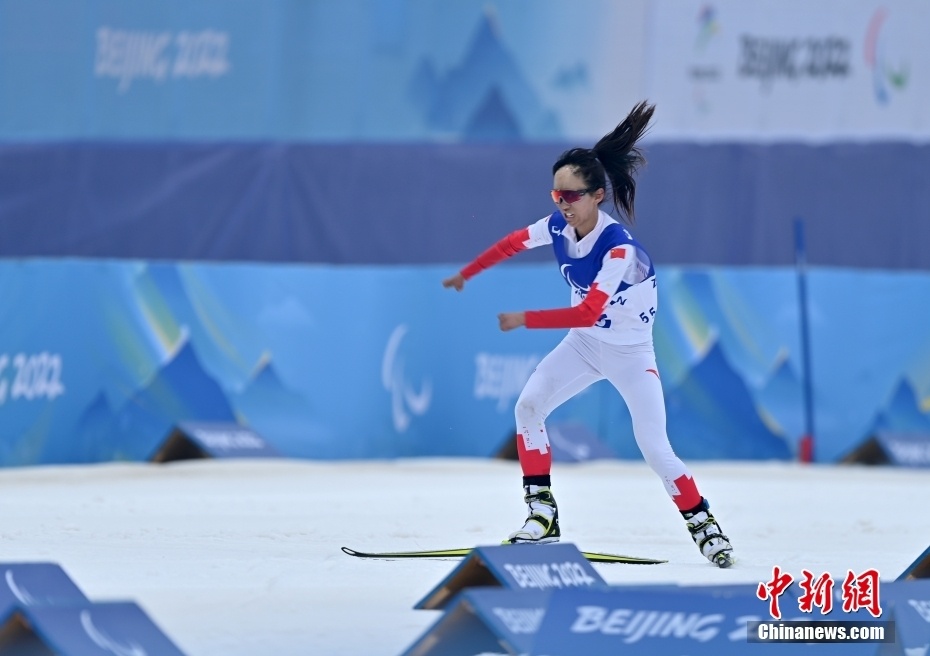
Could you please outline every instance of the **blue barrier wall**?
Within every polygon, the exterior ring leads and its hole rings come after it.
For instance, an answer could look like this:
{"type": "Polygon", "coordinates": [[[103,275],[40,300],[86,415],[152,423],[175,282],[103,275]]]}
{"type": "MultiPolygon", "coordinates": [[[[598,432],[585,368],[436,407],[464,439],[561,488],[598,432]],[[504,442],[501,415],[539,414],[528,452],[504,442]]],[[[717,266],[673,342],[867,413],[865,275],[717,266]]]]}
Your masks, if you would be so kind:
{"type": "MultiPolygon", "coordinates": [[[[554,264],[504,266],[475,278],[460,295],[439,286],[450,267],[325,267],[296,265],[148,263],[141,261],[28,260],[0,262],[0,307],[17,320],[0,322],[0,462],[4,465],[148,458],[178,420],[235,421],[250,425],[286,456],[324,458],[453,455],[489,456],[498,451],[513,430],[512,406],[533,366],[561,338],[562,331],[498,331],[496,312],[563,305],[569,294],[554,264]]],[[[797,300],[792,272],[775,268],[660,268],[656,348],[669,411],[669,431],[676,450],[685,458],[789,458],[794,454],[802,428],[797,300]]],[[[814,269],[810,281],[818,460],[835,460],[877,428],[930,430],[930,340],[923,328],[930,319],[930,305],[910,306],[908,322],[888,312],[863,312],[862,292],[893,307],[906,307],[909,299],[930,295],[930,275],[814,269]]],[[[602,382],[553,413],[552,421],[579,420],[604,438],[621,457],[639,458],[624,405],[612,389],[602,382]]]]}

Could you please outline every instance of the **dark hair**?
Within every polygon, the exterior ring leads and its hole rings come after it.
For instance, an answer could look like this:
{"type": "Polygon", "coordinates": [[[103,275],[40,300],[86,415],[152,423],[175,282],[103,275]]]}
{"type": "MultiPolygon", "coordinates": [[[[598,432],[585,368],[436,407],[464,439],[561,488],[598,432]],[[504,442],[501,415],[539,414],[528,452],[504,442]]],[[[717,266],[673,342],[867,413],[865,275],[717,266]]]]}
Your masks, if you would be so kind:
{"type": "Polygon", "coordinates": [[[611,183],[613,203],[620,218],[626,218],[630,224],[635,221],[634,203],[636,183],[633,176],[646,161],[636,142],[643,136],[656,107],[644,101],[636,105],[622,122],[611,132],[600,139],[592,149],[582,148],[573,148],[564,152],[552,167],[553,175],[564,166],[571,166],[574,172],[584,180],[588,189],[604,188],[607,192],[607,177],[611,183]]]}

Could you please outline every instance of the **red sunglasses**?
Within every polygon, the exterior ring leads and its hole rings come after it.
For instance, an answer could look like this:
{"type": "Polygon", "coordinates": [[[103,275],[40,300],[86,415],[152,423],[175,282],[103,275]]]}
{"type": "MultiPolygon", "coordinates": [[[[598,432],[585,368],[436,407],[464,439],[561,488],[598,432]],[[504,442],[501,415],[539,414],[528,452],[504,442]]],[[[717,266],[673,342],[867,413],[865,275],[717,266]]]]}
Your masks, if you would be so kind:
{"type": "Polygon", "coordinates": [[[551,196],[554,202],[558,204],[564,200],[568,204],[572,204],[578,201],[585,194],[594,190],[592,189],[570,190],[559,190],[555,189],[551,191],[551,196]]]}

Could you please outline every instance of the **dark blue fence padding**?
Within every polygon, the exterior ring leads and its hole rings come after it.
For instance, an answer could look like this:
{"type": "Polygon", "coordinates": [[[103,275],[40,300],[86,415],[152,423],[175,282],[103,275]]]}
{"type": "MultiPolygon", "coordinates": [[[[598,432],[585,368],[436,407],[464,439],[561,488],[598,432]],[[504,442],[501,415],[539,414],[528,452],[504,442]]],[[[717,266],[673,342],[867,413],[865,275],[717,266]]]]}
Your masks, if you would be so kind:
{"type": "Polygon", "coordinates": [[[531,146],[513,150],[507,148],[406,146],[231,144],[69,144],[0,147],[0,256],[81,256],[156,259],[348,263],[413,263],[463,260],[485,247],[501,230],[536,220],[551,210],[549,163],[559,149],[531,146]]]}
{"type": "Polygon", "coordinates": [[[650,158],[637,203],[644,218],[636,236],[650,246],[657,262],[689,264],[785,264],[793,262],[793,219],[798,216],[806,221],[808,261],[812,264],[849,267],[930,268],[930,253],[923,245],[930,242],[930,146],[901,143],[835,144],[820,145],[786,144],[761,145],[757,144],[663,144],[647,148],[650,158]]]}
{"type": "MultiPolygon", "coordinates": [[[[568,144],[531,145],[469,144],[143,143],[138,142],[9,144],[0,146],[0,256],[77,256],[182,260],[226,260],[352,264],[455,263],[467,261],[501,235],[550,213],[551,164],[568,144]]],[[[930,268],[930,145],[898,143],[830,144],[826,145],[653,143],[644,143],[649,162],[641,174],[636,199],[638,221],[634,231],[660,264],[781,265],[793,263],[792,222],[798,215],[806,220],[810,264],[891,268],[930,268]]],[[[549,257],[549,253],[522,254],[523,262],[549,257]]]]}

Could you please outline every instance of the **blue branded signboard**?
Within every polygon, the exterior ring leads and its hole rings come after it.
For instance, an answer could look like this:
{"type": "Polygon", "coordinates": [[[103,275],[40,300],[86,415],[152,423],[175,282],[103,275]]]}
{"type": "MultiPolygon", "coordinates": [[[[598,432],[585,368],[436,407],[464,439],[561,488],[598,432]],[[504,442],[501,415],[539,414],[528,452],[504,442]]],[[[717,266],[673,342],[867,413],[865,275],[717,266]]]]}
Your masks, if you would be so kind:
{"type": "Polygon", "coordinates": [[[511,590],[545,592],[558,589],[600,588],[606,587],[606,583],[575,545],[570,543],[556,543],[540,548],[536,545],[502,545],[477,547],[446,577],[416,605],[416,609],[434,609],[446,607],[457,593],[468,587],[501,587],[511,590]]]}
{"type": "Polygon", "coordinates": [[[930,547],[928,547],[900,574],[896,580],[901,581],[905,580],[924,579],[930,579],[930,547]]]}
{"type": "Polygon", "coordinates": [[[277,457],[281,455],[254,430],[234,423],[185,421],[178,424],[150,459],[157,462],[163,462],[177,459],[200,458],[250,458],[277,457]]]}
{"type": "MultiPolygon", "coordinates": [[[[762,643],[748,633],[757,623],[770,621],[765,604],[755,596],[756,585],[736,584],[719,586],[677,586],[673,585],[555,588],[544,592],[494,588],[469,588],[457,595],[439,620],[405,652],[404,656],[464,655],[489,652],[541,656],[612,656],[619,654],[654,656],[685,656],[708,653],[736,656],[747,654],[842,654],[875,656],[881,647],[899,647],[887,635],[884,646],[876,642],[762,643]]],[[[898,627],[897,643],[915,645],[927,635],[930,618],[930,600],[919,586],[893,592],[885,586],[885,610],[880,620],[887,631],[898,627]],[[902,603],[907,605],[906,613],[896,610],[902,603]]],[[[811,622],[879,622],[864,610],[831,614],[787,613],[784,620],[811,622]]],[[[785,601],[798,597],[796,586],[786,591],[785,601]]]]}
{"type": "Polygon", "coordinates": [[[888,463],[893,465],[911,467],[930,467],[930,425],[925,432],[879,431],[873,437],[886,455],[888,463]]]}
{"type": "Polygon", "coordinates": [[[895,623],[896,641],[894,654],[904,656],[926,654],[930,645],[930,580],[900,580],[882,585],[881,590],[883,613],[883,618],[893,619],[895,623]]]}
{"type": "Polygon", "coordinates": [[[34,650],[27,653],[53,653],[68,656],[99,656],[106,654],[185,656],[182,652],[135,602],[113,602],[93,603],[87,602],[82,604],[43,606],[32,606],[9,611],[2,620],[4,638],[15,644],[27,644],[34,650]],[[38,645],[46,646],[44,651],[38,645]]]}
{"type": "MultiPolygon", "coordinates": [[[[753,586],[732,586],[719,589],[712,587],[684,587],[674,590],[648,590],[641,587],[630,589],[620,587],[598,590],[559,590],[551,593],[545,617],[534,639],[532,654],[555,656],[613,656],[619,653],[631,656],[686,656],[699,653],[717,654],[721,656],[743,656],[747,654],[834,654],[874,656],[879,646],[873,643],[772,644],[748,643],[747,621],[771,619],[760,615],[760,603],[753,594],[753,586]]],[[[864,620],[873,618],[861,613],[828,619],[864,620]]]]}
{"type": "Polygon", "coordinates": [[[38,605],[80,603],[88,601],[84,594],[57,563],[0,563],[0,572],[3,578],[0,584],[0,614],[4,614],[11,608],[38,605]]]}
{"type": "Polygon", "coordinates": [[[470,588],[462,591],[438,620],[412,645],[404,652],[403,656],[470,656],[481,653],[497,653],[503,648],[507,654],[529,654],[532,648],[533,638],[544,619],[549,596],[549,592],[487,588],[470,588]]]}

